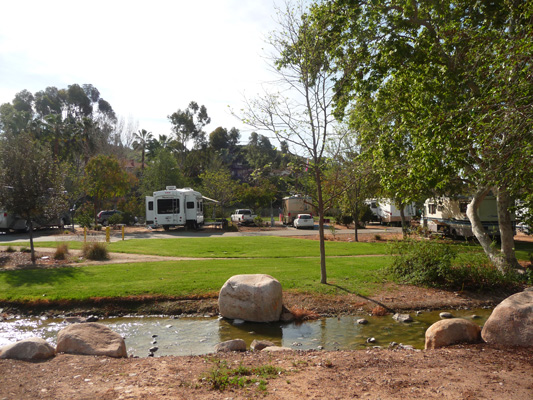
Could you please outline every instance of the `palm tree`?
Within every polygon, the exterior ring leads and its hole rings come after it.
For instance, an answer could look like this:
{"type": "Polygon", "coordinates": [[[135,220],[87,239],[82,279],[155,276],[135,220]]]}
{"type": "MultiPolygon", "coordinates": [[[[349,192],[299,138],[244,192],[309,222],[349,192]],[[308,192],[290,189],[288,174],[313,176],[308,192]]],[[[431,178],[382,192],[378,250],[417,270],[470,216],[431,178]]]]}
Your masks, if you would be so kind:
{"type": "Polygon", "coordinates": [[[133,146],[135,150],[140,149],[141,149],[142,153],[141,166],[141,170],[145,169],[144,168],[145,150],[148,144],[153,138],[152,132],[148,132],[144,129],[141,130],[138,131],[140,132],[135,133],[134,137],[135,141],[134,140],[133,146]]]}

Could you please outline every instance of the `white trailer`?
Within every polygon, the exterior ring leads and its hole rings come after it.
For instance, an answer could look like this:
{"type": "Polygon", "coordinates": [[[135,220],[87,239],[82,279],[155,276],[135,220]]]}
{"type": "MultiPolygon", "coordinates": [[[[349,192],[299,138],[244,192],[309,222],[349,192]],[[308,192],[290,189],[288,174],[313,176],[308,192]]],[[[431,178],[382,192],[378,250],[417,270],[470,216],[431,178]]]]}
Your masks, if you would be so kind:
{"type": "MultiPolygon", "coordinates": [[[[464,237],[468,238],[474,236],[470,221],[466,214],[466,209],[472,198],[465,196],[458,196],[453,198],[449,197],[440,197],[427,199],[424,204],[423,223],[429,231],[455,237],[464,237]]],[[[487,195],[480,205],[478,210],[478,214],[484,228],[489,235],[494,237],[500,235],[499,228],[497,206],[497,202],[495,196],[491,195],[487,195]]]]}
{"type": "Polygon", "coordinates": [[[19,217],[14,214],[6,212],[5,210],[0,210],[0,232],[8,232],[11,230],[19,232],[24,232],[28,230],[27,224],[26,220],[19,217]]]}
{"type": "MultiPolygon", "coordinates": [[[[401,215],[400,210],[397,206],[391,199],[384,198],[382,199],[369,199],[364,202],[369,205],[374,216],[374,220],[387,225],[394,225],[401,226],[401,215]]],[[[411,219],[416,216],[416,207],[415,203],[410,203],[404,207],[404,215],[406,223],[410,223],[411,219]]]]}
{"type": "Polygon", "coordinates": [[[189,228],[197,229],[204,223],[203,206],[203,196],[198,192],[190,188],[186,188],[178,189],[174,186],[167,186],[165,190],[153,192],[153,196],[146,196],[146,221],[153,221],[152,225],[162,226],[166,231],[172,227],[181,226],[185,226],[189,228]]]}
{"type": "MultiPolygon", "coordinates": [[[[4,232],[7,233],[11,231],[19,232],[21,233],[29,231],[29,225],[26,220],[17,215],[0,209],[0,232],[4,232]]],[[[63,229],[67,225],[71,223],[71,218],[65,211],[61,216],[54,218],[48,218],[41,216],[32,219],[32,225],[34,229],[54,227],[58,227],[59,229],[63,229]]]]}

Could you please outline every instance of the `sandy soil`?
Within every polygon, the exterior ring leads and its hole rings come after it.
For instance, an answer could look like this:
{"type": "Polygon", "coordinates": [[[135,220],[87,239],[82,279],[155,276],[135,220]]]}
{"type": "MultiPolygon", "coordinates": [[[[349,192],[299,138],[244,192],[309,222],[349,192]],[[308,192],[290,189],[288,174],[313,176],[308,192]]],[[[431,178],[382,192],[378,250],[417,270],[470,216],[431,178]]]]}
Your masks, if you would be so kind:
{"type": "MultiPolygon", "coordinates": [[[[533,395],[533,348],[500,348],[484,344],[453,346],[445,349],[424,351],[412,350],[381,349],[329,352],[321,351],[270,353],[221,353],[204,356],[113,359],[106,357],[79,356],[60,354],[48,361],[32,362],[13,360],[0,360],[0,400],[27,399],[238,399],[258,398],[279,399],[354,399],[358,398],[381,399],[531,399],[533,395]],[[281,369],[275,377],[263,378],[251,375],[249,379],[266,380],[266,385],[254,382],[240,386],[230,386],[222,390],[214,387],[213,376],[224,377],[216,367],[226,363],[229,368],[271,366],[281,369]]],[[[368,313],[380,305],[390,311],[405,309],[471,307],[496,303],[509,294],[503,293],[480,294],[426,289],[391,284],[384,287],[382,292],[371,298],[348,294],[334,298],[329,297],[283,294],[286,306],[309,310],[324,315],[368,313]]],[[[217,312],[215,297],[195,300],[159,299],[159,311],[181,307],[181,311],[217,312]]],[[[99,310],[118,311],[139,306],[150,299],[131,299],[118,300],[115,304],[77,304],[70,312],[99,310]]],[[[23,256],[11,263],[4,252],[0,257],[3,268],[28,268],[23,256]]],[[[38,262],[41,268],[62,266],[49,258],[38,262]]],[[[112,261],[125,262],[124,255],[112,255],[112,261]]],[[[48,312],[54,307],[48,303],[48,312]]]]}
{"type": "Polygon", "coordinates": [[[13,360],[0,360],[0,399],[226,399],[266,398],[271,399],[460,399],[495,399],[530,400],[533,392],[533,350],[497,348],[481,344],[426,351],[398,350],[384,350],[321,352],[317,351],[272,353],[236,353],[201,356],[115,359],[104,357],[61,355],[44,362],[28,362],[13,360]],[[249,379],[266,380],[266,385],[259,386],[254,381],[241,387],[231,386],[222,390],[214,388],[213,379],[221,362],[225,362],[230,368],[271,366],[279,368],[277,375],[266,379],[252,375],[249,379]]]}

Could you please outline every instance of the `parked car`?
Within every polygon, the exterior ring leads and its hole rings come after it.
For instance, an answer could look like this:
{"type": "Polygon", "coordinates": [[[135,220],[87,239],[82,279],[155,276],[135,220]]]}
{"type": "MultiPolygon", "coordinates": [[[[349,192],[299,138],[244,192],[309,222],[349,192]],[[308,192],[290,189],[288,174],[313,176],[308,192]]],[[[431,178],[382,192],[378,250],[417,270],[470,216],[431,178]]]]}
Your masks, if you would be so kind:
{"type": "Polygon", "coordinates": [[[105,226],[109,224],[109,218],[114,215],[117,214],[122,214],[122,212],[117,210],[101,210],[97,215],[97,222],[102,225],[105,226]]]}
{"type": "Polygon", "coordinates": [[[314,220],[312,215],[310,214],[298,214],[293,223],[293,226],[297,229],[303,228],[314,229],[314,220]]]}

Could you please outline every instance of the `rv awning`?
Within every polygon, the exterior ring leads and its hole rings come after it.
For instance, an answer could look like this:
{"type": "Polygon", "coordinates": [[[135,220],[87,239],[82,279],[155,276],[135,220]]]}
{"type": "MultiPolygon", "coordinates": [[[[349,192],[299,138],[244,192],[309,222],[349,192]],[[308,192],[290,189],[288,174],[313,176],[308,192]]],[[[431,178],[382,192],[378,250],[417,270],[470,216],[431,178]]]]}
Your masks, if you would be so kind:
{"type": "Polygon", "coordinates": [[[206,201],[212,202],[216,204],[220,203],[219,202],[219,201],[209,198],[205,196],[202,196],[202,199],[206,201]]]}

